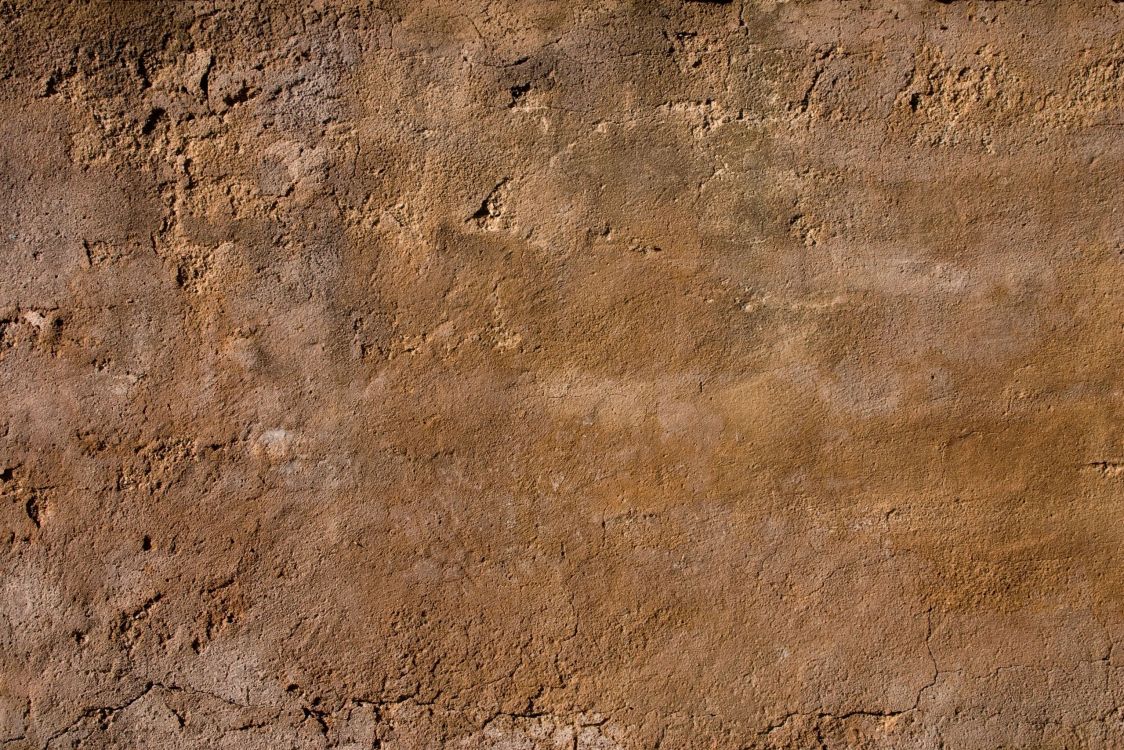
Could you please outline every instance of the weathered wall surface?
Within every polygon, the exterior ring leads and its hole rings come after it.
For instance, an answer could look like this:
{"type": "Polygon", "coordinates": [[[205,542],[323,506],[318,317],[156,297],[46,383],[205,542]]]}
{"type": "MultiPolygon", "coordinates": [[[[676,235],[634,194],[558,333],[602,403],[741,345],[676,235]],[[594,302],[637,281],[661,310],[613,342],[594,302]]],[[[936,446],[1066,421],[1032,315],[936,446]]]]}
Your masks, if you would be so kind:
{"type": "Polygon", "coordinates": [[[1124,400],[1121,346],[1124,342],[1124,3],[966,0],[615,1],[1,2],[0,99],[0,748],[598,748],[1107,748],[1124,746],[1124,400]]]}

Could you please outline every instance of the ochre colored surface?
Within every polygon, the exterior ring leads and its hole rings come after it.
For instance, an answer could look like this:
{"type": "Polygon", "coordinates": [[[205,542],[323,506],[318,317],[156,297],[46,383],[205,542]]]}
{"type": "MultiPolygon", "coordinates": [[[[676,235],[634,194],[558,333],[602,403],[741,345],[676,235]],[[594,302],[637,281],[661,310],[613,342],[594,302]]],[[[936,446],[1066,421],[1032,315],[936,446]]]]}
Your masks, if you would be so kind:
{"type": "Polygon", "coordinates": [[[380,2],[1,2],[0,15],[0,748],[99,748],[624,750],[1117,748],[1124,746],[1124,4],[1103,0],[384,1],[380,2]]]}

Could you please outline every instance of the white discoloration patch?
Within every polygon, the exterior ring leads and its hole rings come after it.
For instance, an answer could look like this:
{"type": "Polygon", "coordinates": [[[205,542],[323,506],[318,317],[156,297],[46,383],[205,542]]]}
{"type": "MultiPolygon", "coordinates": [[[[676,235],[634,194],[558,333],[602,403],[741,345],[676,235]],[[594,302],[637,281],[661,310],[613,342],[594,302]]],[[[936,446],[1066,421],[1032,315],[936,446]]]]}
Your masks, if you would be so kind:
{"type": "Polygon", "coordinates": [[[256,455],[264,456],[272,460],[279,461],[291,456],[297,439],[296,434],[283,428],[272,428],[263,431],[253,445],[253,450],[256,455]]]}

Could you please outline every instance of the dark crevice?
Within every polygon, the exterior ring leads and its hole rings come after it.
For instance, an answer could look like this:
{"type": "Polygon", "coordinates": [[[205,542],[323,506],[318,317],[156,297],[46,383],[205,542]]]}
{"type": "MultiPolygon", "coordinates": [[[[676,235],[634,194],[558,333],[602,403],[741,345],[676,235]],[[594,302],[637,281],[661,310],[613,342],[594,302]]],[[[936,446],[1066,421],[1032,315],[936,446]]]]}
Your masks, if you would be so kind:
{"type": "Polygon", "coordinates": [[[151,134],[160,120],[167,112],[161,107],[156,107],[151,110],[142,126],[141,131],[142,135],[147,135],[151,134]]]}
{"type": "Polygon", "coordinates": [[[532,87],[530,82],[517,85],[510,87],[511,101],[509,104],[509,108],[515,107],[524,97],[528,93],[532,87]]]}
{"type": "Polygon", "coordinates": [[[41,528],[41,518],[42,508],[41,508],[38,495],[32,494],[27,500],[25,504],[25,510],[28,517],[33,523],[37,529],[41,528]]]}

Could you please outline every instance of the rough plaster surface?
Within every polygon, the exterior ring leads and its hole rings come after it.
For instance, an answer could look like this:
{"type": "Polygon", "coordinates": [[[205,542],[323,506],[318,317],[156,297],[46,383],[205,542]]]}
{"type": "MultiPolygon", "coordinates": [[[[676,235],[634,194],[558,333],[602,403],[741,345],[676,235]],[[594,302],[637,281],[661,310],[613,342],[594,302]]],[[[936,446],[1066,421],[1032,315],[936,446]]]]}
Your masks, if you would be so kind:
{"type": "Polygon", "coordinates": [[[1108,748],[1124,746],[1124,395],[1121,372],[1124,337],[1124,3],[876,0],[602,1],[4,2],[0,56],[0,748],[268,748],[586,750],[797,748],[1108,748]]]}

